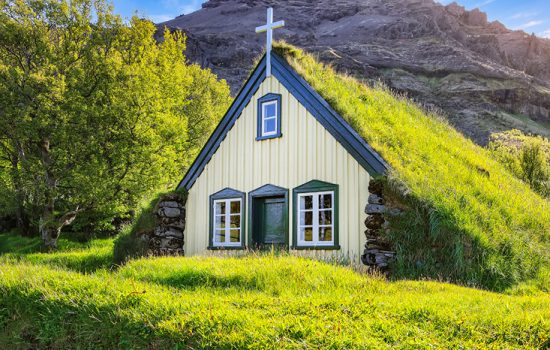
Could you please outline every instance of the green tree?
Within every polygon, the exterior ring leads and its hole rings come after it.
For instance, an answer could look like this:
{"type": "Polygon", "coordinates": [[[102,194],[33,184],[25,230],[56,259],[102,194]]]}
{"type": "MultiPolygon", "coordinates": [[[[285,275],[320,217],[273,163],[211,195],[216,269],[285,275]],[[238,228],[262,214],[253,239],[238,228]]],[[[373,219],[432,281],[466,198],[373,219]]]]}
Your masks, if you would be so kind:
{"type": "Polygon", "coordinates": [[[127,211],[149,194],[175,185],[213,129],[230,101],[229,90],[226,83],[217,81],[213,74],[194,65],[187,64],[184,56],[185,39],[182,33],[165,31],[162,44],[153,39],[157,27],[148,21],[135,18],[125,25],[104,0],[28,0],[0,1],[0,155],[5,175],[9,176],[19,224],[23,225],[24,217],[36,224],[47,247],[54,248],[61,229],[80,216],[110,219],[127,211]]]}

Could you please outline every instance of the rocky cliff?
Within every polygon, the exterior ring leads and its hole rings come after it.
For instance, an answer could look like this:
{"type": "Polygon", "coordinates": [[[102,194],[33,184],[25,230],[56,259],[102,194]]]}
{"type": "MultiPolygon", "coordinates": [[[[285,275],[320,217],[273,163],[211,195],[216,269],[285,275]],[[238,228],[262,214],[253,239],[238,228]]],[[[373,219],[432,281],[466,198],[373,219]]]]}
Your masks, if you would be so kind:
{"type": "Polygon", "coordinates": [[[427,107],[442,110],[452,124],[478,143],[485,144],[491,132],[516,128],[546,136],[550,136],[550,40],[507,29],[499,22],[488,22],[486,14],[477,10],[468,11],[454,3],[444,6],[429,0],[209,0],[197,11],[158,25],[183,30],[188,34],[188,58],[212,70],[230,83],[233,93],[237,92],[249,73],[255,59],[261,52],[266,36],[255,34],[255,27],[266,22],[266,7],[274,6],[276,20],[285,19],[286,26],[276,31],[275,38],[282,39],[319,55],[322,60],[331,64],[338,70],[372,82],[383,81],[392,88],[408,95],[427,107]]]}

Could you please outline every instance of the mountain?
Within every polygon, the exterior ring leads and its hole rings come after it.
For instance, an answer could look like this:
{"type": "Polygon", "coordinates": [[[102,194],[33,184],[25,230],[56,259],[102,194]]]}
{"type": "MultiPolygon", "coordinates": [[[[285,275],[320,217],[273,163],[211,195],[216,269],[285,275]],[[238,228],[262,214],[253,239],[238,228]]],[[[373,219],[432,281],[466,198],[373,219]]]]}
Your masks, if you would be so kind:
{"type": "Polygon", "coordinates": [[[490,133],[515,128],[550,137],[550,40],[508,29],[498,21],[488,22],[486,14],[476,9],[468,11],[455,3],[444,6],[431,0],[271,0],[210,0],[203,4],[201,10],[158,24],[159,28],[182,29],[188,36],[187,58],[211,69],[221,78],[226,79],[235,94],[244,82],[265,44],[265,35],[257,35],[254,28],[266,22],[266,7],[274,7],[275,20],[285,19],[286,27],[276,30],[275,38],[284,40],[317,55],[321,60],[334,66],[337,70],[371,82],[382,81],[392,88],[407,95],[426,107],[440,110],[456,128],[479,144],[486,144],[490,133]]]}

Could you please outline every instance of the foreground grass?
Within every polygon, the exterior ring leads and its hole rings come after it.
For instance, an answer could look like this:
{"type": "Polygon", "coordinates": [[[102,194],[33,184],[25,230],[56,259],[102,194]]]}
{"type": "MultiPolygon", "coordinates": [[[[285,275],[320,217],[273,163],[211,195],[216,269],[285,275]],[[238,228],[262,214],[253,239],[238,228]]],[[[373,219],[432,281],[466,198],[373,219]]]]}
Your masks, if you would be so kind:
{"type": "Polygon", "coordinates": [[[103,270],[87,275],[50,266],[5,261],[0,264],[0,348],[150,348],[154,349],[175,348],[385,348],[389,345],[394,348],[539,348],[550,335],[550,296],[544,293],[528,296],[507,296],[435,282],[388,282],[356,273],[350,269],[295,257],[264,256],[237,258],[164,258],[136,260],[114,273],[103,270]]]}
{"type": "Polygon", "coordinates": [[[0,260],[0,349],[86,349],[247,348],[297,349],[318,348],[477,348],[540,348],[550,335],[550,294],[530,289],[530,295],[504,295],[435,282],[411,281],[388,282],[380,278],[358,273],[351,269],[297,257],[268,255],[236,258],[224,257],[164,258],[134,260],[117,269],[111,269],[113,239],[78,243],[62,240],[59,253],[41,253],[28,248],[38,238],[23,238],[12,235],[0,235],[0,247],[4,247],[0,260]],[[5,253],[9,245],[16,253],[5,253]]]}
{"type": "Polygon", "coordinates": [[[389,182],[398,194],[408,193],[403,199],[412,209],[394,229],[388,238],[394,243],[398,258],[395,267],[396,277],[417,278],[425,276],[448,279],[495,290],[502,290],[520,282],[531,279],[541,279],[542,271],[550,262],[550,202],[535,193],[525,184],[515,178],[483,148],[468,140],[438,117],[425,112],[409,100],[393,94],[384,87],[372,88],[351,77],[339,74],[332,69],[320,63],[312,56],[288,44],[278,43],[275,49],[375,150],[393,167],[389,182]]]}

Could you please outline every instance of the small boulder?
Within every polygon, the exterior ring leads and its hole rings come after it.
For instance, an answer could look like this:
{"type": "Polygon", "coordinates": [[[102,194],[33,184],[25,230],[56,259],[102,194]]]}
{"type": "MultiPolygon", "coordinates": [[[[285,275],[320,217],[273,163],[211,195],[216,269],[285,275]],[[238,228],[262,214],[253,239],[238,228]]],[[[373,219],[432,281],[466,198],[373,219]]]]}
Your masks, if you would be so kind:
{"type": "Polygon", "coordinates": [[[372,214],[374,215],[369,215],[365,221],[365,226],[369,229],[379,229],[384,222],[385,220],[381,214],[372,214]]]}
{"type": "Polygon", "coordinates": [[[382,205],[385,203],[383,198],[382,197],[375,194],[370,194],[368,198],[368,203],[371,204],[375,204],[382,205]]]}
{"type": "Polygon", "coordinates": [[[384,205],[374,204],[368,204],[365,209],[365,213],[368,214],[379,214],[384,213],[384,212],[386,208],[384,205]]]}
{"type": "Polygon", "coordinates": [[[165,207],[166,208],[161,208],[159,211],[159,215],[162,216],[170,218],[175,218],[180,217],[181,213],[181,211],[179,208],[165,207]]]}
{"type": "Polygon", "coordinates": [[[182,207],[181,204],[175,201],[163,201],[159,203],[158,206],[162,208],[170,207],[171,208],[180,208],[182,207]]]}
{"type": "Polygon", "coordinates": [[[159,237],[170,237],[183,238],[183,233],[181,230],[174,228],[167,228],[157,227],[155,230],[155,235],[159,237]]]}

